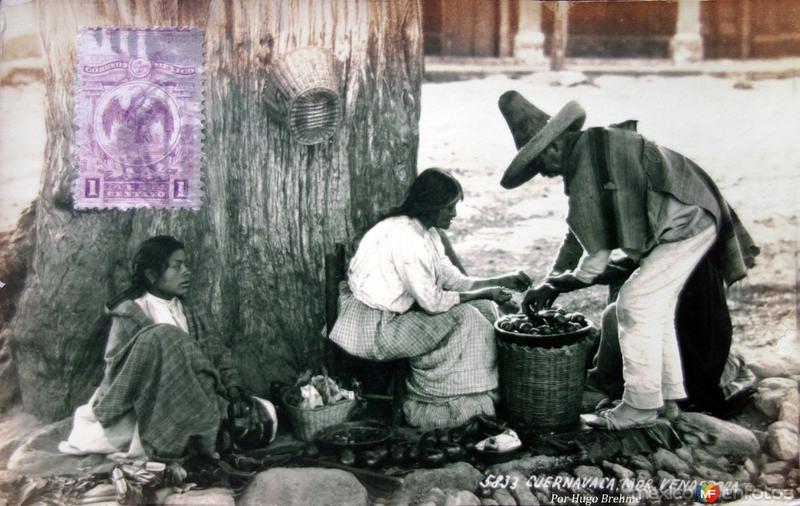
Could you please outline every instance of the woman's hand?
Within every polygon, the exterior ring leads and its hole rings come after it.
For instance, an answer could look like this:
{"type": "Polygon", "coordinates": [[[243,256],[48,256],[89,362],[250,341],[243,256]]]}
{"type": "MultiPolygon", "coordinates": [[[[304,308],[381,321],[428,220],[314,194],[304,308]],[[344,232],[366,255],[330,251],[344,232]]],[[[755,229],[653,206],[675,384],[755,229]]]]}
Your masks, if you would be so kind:
{"type": "Polygon", "coordinates": [[[559,293],[553,286],[547,283],[542,283],[534,288],[527,291],[524,296],[522,304],[522,308],[526,315],[531,316],[541,309],[552,306],[559,293]]]}
{"type": "Polygon", "coordinates": [[[462,292],[459,294],[461,303],[468,302],[474,300],[491,300],[499,304],[502,304],[512,299],[512,293],[507,288],[499,286],[492,286],[466,292],[462,292]]]}
{"type": "Polygon", "coordinates": [[[508,289],[504,287],[493,287],[486,289],[489,293],[487,298],[499,304],[502,304],[509,301],[512,297],[512,293],[508,289]]]}
{"type": "Polygon", "coordinates": [[[530,287],[532,280],[527,274],[520,270],[516,273],[512,273],[501,276],[495,279],[498,284],[506,288],[519,292],[523,291],[530,287]]]}
{"type": "Polygon", "coordinates": [[[511,300],[512,294],[507,288],[496,286],[491,286],[467,292],[460,292],[460,302],[464,303],[468,301],[486,299],[491,300],[499,304],[502,304],[511,300]]]}

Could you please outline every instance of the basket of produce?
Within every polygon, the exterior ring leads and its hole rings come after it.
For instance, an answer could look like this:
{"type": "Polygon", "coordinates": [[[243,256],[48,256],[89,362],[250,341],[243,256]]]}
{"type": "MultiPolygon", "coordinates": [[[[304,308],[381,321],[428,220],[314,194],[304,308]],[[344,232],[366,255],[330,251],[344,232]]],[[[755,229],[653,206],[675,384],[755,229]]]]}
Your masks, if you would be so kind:
{"type": "Polygon", "coordinates": [[[343,388],[334,380],[325,374],[312,376],[307,372],[293,387],[284,391],[282,398],[290,423],[293,435],[303,441],[312,441],[319,432],[327,428],[347,421],[357,406],[357,400],[354,392],[343,388]]]}
{"type": "Polygon", "coordinates": [[[552,430],[578,422],[584,386],[586,359],[594,326],[582,315],[557,308],[539,312],[531,318],[521,315],[508,315],[499,319],[495,324],[497,340],[501,391],[508,419],[512,426],[531,428],[539,430],[552,430]]]}
{"type": "Polygon", "coordinates": [[[593,324],[580,313],[575,312],[570,313],[560,308],[542,310],[531,317],[521,314],[506,315],[498,319],[495,323],[495,333],[498,341],[526,346],[550,348],[560,347],[573,344],[592,332],[594,328],[593,324]]]}

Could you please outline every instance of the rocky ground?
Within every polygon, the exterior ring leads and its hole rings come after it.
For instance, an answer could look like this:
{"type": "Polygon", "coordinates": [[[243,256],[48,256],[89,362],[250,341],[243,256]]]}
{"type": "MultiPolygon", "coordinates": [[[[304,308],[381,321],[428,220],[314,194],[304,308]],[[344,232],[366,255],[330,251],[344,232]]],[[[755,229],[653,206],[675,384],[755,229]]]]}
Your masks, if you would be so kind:
{"type": "MultiPolygon", "coordinates": [[[[697,502],[697,486],[716,487],[722,503],[739,504],[787,503],[800,497],[800,470],[798,466],[798,395],[796,378],[764,378],[750,406],[732,422],[697,413],[684,413],[670,424],[680,440],[663,439],[665,443],[645,449],[631,441],[642,436],[604,439],[602,444],[588,444],[580,450],[554,455],[523,453],[508,462],[489,464],[477,461],[451,463],[436,469],[401,470],[388,468],[390,475],[402,476],[402,484],[392,491],[343,470],[308,467],[274,467],[253,475],[244,486],[233,488],[217,487],[198,489],[184,483],[178,486],[154,487],[148,501],[158,504],[191,504],[252,506],[268,504],[365,504],[488,505],[532,505],[605,503],[646,504],[691,504],[697,502]]],[[[33,495],[46,491],[46,478],[55,474],[87,477],[96,472],[109,472],[113,464],[99,456],[77,457],[58,455],[54,447],[69,433],[70,419],[33,430],[9,430],[8,424],[3,425],[6,444],[0,448],[0,455],[8,459],[7,470],[0,472],[0,487],[12,500],[23,488],[33,495]]],[[[113,486],[107,481],[79,495],[85,501],[96,501],[100,504],[117,504],[113,486]]],[[[35,421],[18,412],[16,418],[35,425],[35,421]]],[[[587,393],[584,404],[588,406],[598,399],[587,393]]]]}

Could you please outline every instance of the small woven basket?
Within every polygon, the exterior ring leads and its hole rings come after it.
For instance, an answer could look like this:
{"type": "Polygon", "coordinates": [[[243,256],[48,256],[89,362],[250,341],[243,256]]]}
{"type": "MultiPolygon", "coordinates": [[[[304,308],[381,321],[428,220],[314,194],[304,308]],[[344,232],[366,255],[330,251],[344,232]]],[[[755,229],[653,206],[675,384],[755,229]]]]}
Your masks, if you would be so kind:
{"type": "Polygon", "coordinates": [[[590,342],[587,334],[574,343],[563,347],[549,348],[522,345],[506,341],[498,334],[498,352],[501,392],[505,403],[508,420],[514,426],[543,430],[551,430],[574,424],[579,420],[584,387],[586,358],[590,342]]]}
{"type": "Polygon", "coordinates": [[[307,409],[294,406],[287,402],[287,397],[290,391],[288,389],[283,396],[283,403],[287,411],[294,437],[303,441],[312,441],[317,433],[322,430],[331,426],[342,423],[347,421],[357,406],[357,400],[345,400],[332,405],[321,406],[313,409],[307,409]]]}
{"type": "Polygon", "coordinates": [[[287,126],[293,139],[300,144],[310,145],[319,143],[330,137],[338,128],[342,114],[334,56],[329,50],[317,47],[303,47],[294,50],[270,65],[270,71],[266,84],[265,99],[271,116],[279,122],[287,126]]]}

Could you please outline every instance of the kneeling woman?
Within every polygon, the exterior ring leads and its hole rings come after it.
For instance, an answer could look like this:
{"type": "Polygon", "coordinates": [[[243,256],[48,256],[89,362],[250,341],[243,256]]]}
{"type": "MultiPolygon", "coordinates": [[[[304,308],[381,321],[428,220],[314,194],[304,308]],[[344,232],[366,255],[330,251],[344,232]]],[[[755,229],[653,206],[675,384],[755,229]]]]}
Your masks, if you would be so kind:
{"type": "Polygon", "coordinates": [[[460,425],[476,414],[494,415],[495,391],[498,385],[496,352],[493,323],[497,315],[494,302],[503,303],[511,300],[509,289],[524,290],[531,282],[523,272],[485,279],[467,277],[458,270],[447,256],[438,229],[447,229],[456,215],[456,204],[464,198],[462,188],[453,175],[433,167],[422,172],[413,183],[403,204],[369,230],[362,239],[348,269],[348,287],[340,298],[340,312],[330,338],[351,355],[379,361],[409,358],[410,367],[403,409],[407,422],[424,430],[460,425]]]}
{"type": "Polygon", "coordinates": [[[227,410],[228,400],[239,400],[242,396],[241,382],[229,352],[217,339],[204,320],[182,303],[188,289],[190,277],[183,243],[170,236],[157,236],[146,240],[140,245],[133,259],[131,287],[109,303],[105,311],[113,318],[105,353],[106,365],[102,382],[87,405],[78,408],[72,434],[59,448],[65,453],[108,453],[127,450],[128,456],[179,458],[188,452],[213,455],[220,425],[227,410]]]}

